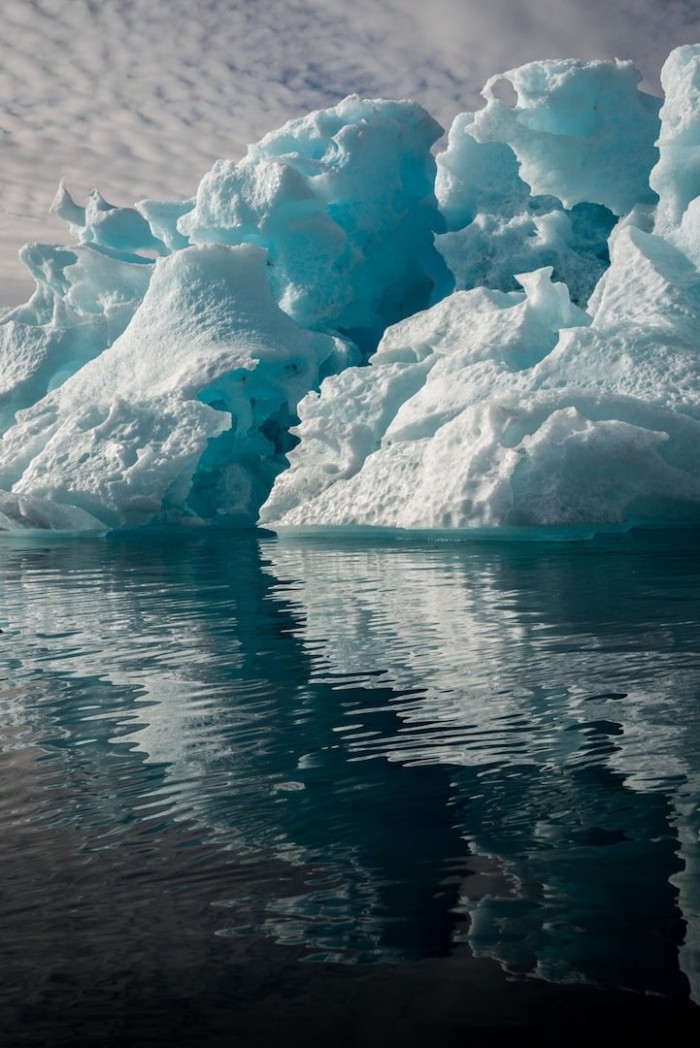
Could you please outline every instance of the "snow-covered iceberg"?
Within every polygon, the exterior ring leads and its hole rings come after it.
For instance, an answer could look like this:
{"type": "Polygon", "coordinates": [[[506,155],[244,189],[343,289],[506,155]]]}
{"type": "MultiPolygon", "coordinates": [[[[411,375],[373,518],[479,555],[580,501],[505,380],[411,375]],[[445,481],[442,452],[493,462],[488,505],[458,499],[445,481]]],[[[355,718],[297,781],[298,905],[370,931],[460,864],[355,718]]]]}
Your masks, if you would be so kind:
{"type": "Polygon", "coordinates": [[[409,528],[596,528],[700,522],[700,160],[700,45],[673,51],[663,72],[664,103],[638,90],[639,75],[628,62],[538,61],[487,81],[484,109],[456,117],[444,152],[431,153],[442,129],[415,103],[349,99],[267,134],[240,162],[218,161],[189,201],[142,201],[133,208],[113,208],[96,191],[83,208],[61,184],[52,210],[72,228],[73,246],[27,245],[22,257],[38,283],[33,299],[0,319],[0,527],[98,528],[173,523],[291,527],[364,525],[409,528]]]}

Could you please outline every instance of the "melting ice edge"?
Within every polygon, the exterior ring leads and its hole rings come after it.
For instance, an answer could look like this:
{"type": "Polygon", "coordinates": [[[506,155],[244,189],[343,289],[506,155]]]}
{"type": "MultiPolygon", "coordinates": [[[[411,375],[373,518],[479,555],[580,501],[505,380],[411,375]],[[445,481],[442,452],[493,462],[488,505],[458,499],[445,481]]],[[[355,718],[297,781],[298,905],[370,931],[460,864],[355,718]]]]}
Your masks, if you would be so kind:
{"type": "Polygon", "coordinates": [[[331,525],[420,529],[563,529],[699,524],[700,509],[700,44],[673,50],[662,71],[663,102],[637,89],[641,77],[629,62],[544,61],[531,63],[487,81],[484,109],[456,117],[444,152],[430,152],[443,130],[417,103],[350,98],[270,132],[238,162],[218,160],[189,201],[141,201],[132,209],[111,206],[96,192],[80,207],[62,183],[51,209],[69,225],[74,244],[28,244],[20,255],[37,283],[30,301],[0,317],[0,528],[98,529],[169,524],[303,528],[331,525]]]}

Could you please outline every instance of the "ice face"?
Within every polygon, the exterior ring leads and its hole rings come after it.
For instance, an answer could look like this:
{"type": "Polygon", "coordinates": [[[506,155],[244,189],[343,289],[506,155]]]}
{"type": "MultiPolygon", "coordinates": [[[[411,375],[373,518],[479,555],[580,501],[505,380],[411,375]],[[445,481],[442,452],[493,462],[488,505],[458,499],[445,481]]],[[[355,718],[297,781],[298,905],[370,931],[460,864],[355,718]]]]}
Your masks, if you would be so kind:
{"type": "Polygon", "coordinates": [[[419,106],[409,102],[369,101],[350,96],[335,107],[299,119],[264,137],[239,164],[220,160],[200,184],[194,209],[180,218],[177,229],[195,243],[258,244],[267,248],[270,283],[278,303],[299,323],[316,330],[337,330],[351,335],[364,346],[375,347],[386,326],[429,304],[435,272],[442,272],[442,262],[433,245],[433,232],[442,227],[434,194],[435,164],[429,148],[443,131],[419,106]]]}
{"type": "Polygon", "coordinates": [[[25,411],[5,434],[0,461],[0,487],[11,493],[0,507],[6,516],[33,524],[40,518],[52,520],[46,506],[57,504],[56,527],[66,527],[66,506],[77,510],[74,526],[133,526],[153,520],[205,520],[236,525],[252,524],[274,478],[284,464],[288,426],[300,397],[319,382],[320,376],[358,358],[339,338],[301,329],[276,305],[265,277],[265,253],[257,247],[212,245],[182,250],[158,262],[143,301],[129,326],[114,344],[25,411]]]}
{"type": "Polygon", "coordinates": [[[533,193],[555,195],[567,209],[584,202],[602,204],[618,215],[626,214],[636,203],[652,202],[655,197],[648,184],[649,172],[658,155],[653,147],[659,131],[658,100],[636,89],[641,78],[630,62],[582,62],[575,60],[534,62],[489,79],[483,92],[488,105],[474,115],[468,132],[479,142],[502,142],[509,145],[520,162],[520,174],[533,193]],[[504,85],[516,95],[512,105],[498,97],[498,85],[504,85]]]}
{"type": "Polygon", "coordinates": [[[526,293],[457,292],[426,312],[389,330],[367,369],[349,369],[299,405],[301,445],[290,454],[291,467],[278,481],[260,517],[267,524],[291,526],[329,523],[416,528],[454,528],[515,526],[576,527],[700,520],[700,460],[695,450],[700,436],[700,357],[693,334],[700,320],[700,277],[685,257],[659,238],[630,227],[615,238],[612,263],[593,320],[570,304],[563,284],[551,283],[549,269],[520,277],[526,293]]]}
{"type": "Polygon", "coordinates": [[[143,200],[132,208],[114,207],[95,191],[83,207],[61,184],[52,209],[72,230],[72,246],[28,245],[22,255],[38,286],[30,302],[0,317],[0,527],[111,527],[182,522],[290,527],[363,525],[414,528],[587,528],[699,522],[700,514],[700,355],[700,215],[699,46],[673,51],[663,72],[664,105],[638,90],[639,74],[626,62],[539,61],[488,80],[485,109],[456,117],[443,152],[430,154],[441,128],[415,103],[349,99],[268,133],[240,162],[218,161],[189,201],[143,200]]]}
{"type": "Polygon", "coordinates": [[[567,211],[556,197],[549,195],[533,195],[520,175],[518,161],[512,149],[503,142],[478,142],[472,135],[474,114],[463,114],[456,118],[450,131],[448,149],[437,157],[436,193],[448,230],[436,237],[436,246],[447,266],[450,281],[445,292],[483,286],[509,291],[518,289],[515,274],[551,265],[556,280],[565,282],[573,301],[583,307],[609,263],[608,238],[617,218],[608,207],[596,203],[580,202],[567,211]]]}

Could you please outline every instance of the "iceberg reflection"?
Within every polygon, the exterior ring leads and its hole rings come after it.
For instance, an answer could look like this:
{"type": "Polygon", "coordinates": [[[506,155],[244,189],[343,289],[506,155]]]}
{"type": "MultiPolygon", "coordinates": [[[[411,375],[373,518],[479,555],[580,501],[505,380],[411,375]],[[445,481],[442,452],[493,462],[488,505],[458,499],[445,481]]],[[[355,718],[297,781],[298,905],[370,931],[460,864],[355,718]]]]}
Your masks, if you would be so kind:
{"type": "Polygon", "coordinates": [[[698,969],[698,690],[700,682],[696,552],[679,548],[677,535],[665,546],[653,539],[579,547],[386,545],[277,544],[269,548],[272,572],[288,582],[282,591],[304,622],[299,634],[312,661],[313,679],[362,678],[364,688],[395,689],[389,706],[398,721],[395,734],[343,731],[349,761],[378,758],[407,767],[449,767],[462,831],[477,876],[464,878],[460,907],[469,917],[466,939],[474,953],[494,957],[508,968],[559,980],[586,979],[658,992],[678,992],[686,974],[694,1000],[699,1000],[698,969]],[[383,671],[376,686],[367,671],[383,671]]]}
{"type": "Polygon", "coordinates": [[[15,763],[32,805],[9,792],[0,799],[3,831],[24,819],[39,850],[45,831],[68,826],[82,834],[83,852],[119,847],[138,862],[145,849],[160,849],[175,870],[184,848],[228,857],[228,875],[214,883],[220,935],[263,934],[299,949],[305,957],[349,961],[404,960],[464,950],[497,960],[508,971],[559,981],[586,981],[679,997],[699,999],[698,770],[700,657],[697,549],[676,536],[561,546],[281,541],[223,533],[175,538],[144,535],[85,541],[7,540],[1,571],[5,599],[0,674],[1,748],[15,763]]]}

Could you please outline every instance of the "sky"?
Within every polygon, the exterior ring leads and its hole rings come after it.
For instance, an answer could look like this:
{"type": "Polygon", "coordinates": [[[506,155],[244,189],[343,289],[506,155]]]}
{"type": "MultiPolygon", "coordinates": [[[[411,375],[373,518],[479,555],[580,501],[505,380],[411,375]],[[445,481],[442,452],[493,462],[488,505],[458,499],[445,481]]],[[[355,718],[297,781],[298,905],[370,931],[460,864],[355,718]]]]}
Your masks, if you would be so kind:
{"type": "Polygon", "coordinates": [[[202,176],[217,157],[240,158],[249,144],[290,118],[333,103],[353,92],[370,97],[410,97],[423,104],[446,129],[456,113],[480,107],[480,90],[487,78],[532,60],[546,58],[631,59],[643,75],[642,88],[660,95],[659,73],[667,53],[679,44],[700,42],[700,0],[382,0],[130,0],[3,0],[0,44],[0,306],[25,301],[32,286],[16,256],[24,241],[70,242],[68,230],[47,213],[60,178],[65,176],[70,192],[80,201],[95,186],[114,204],[127,205],[145,197],[177,199],[193,195],[202,176]]]}

